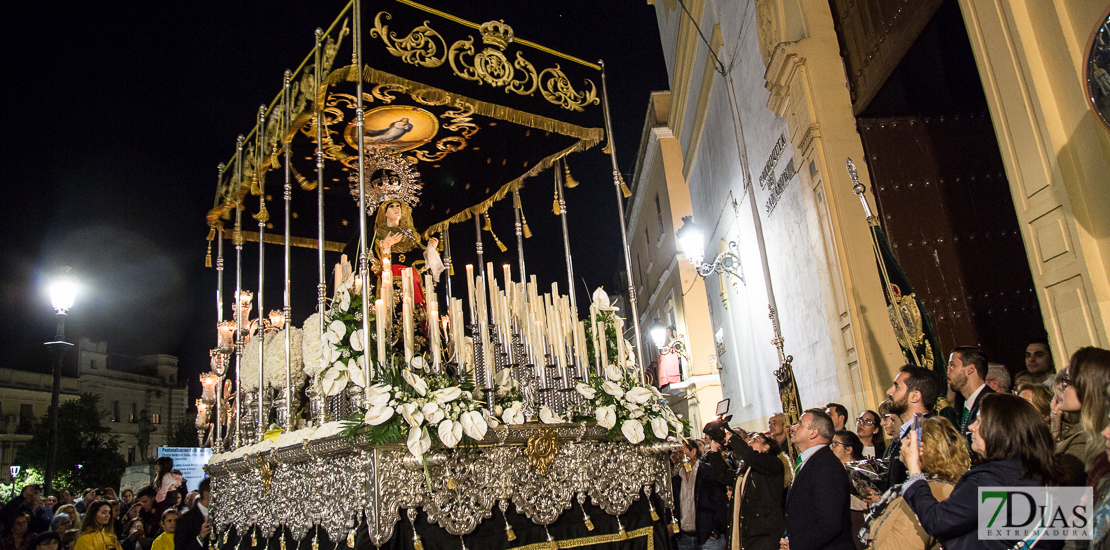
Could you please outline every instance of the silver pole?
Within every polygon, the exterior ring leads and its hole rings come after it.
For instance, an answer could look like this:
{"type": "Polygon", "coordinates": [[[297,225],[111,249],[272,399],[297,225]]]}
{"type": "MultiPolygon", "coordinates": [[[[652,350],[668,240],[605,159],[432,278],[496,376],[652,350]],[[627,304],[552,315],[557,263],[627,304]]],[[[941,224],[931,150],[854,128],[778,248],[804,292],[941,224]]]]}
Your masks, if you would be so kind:
{"type": "MultiPolygon", "coordinates": [[[[316,157],[317,177],[318,237],[318,301],[317,310],[319,314],[319,331],[322,336],[325,330],[325,323],[324,314],[326,306],[326,289],[325,238],[324,223],[325,219],[324,202],[324,177],[323,170],[324,166],[323,145],[323,119],[320,102],[313,100],[314,105],[317,134],[317,144],[316,157]]],[[[318,27],[315,31],[315,67],[314,76],[316,84],[315,88],[319,89],[321,66],[321,43],[323,36],[323,30],[318,27]]]]}
{"type": "MultiPolygon", "coordinates": [[[[636,355],[642,347],[642,337],[640,328],[636,294],[633,279],[631,257],[628,242],[623,199],[620,186],[621,180],[617,160],[608,99],[604,62],[599,60],[598,64],[602,67],[602,86],[603,106],[606,131],[608,140],[613,171],[613,178],[618,207],[619,220],[626,270],[630,311],[629,315],[633,320],[636,342],[636,355]]],[[[640,367],[640,383],[644,384],[644,366],[640,367]]],[[[617,336],[623,339],[623,334],[617,336]]]]}
{"type": "Polygon", "coordinates": [[[523,228],[521,211],[522,207],[518,188],[513,190],[513,197],[515,224],[520,275],[520,280],[525,283],[527,280],[525,265],[523,242],[523,228]]]}
{"type": "Polygon", "coordinates": [[[562,228],[568,277],[568,294],[572,306],[577,307],[574,279],[574,273],[566,215],[566,203],[564,197],[564,179],[563,172],[559,170],[559,166],[557,163],[554,168],[558,197],[558,201],[561,213],[560,216],[562,228]]]}
{"type": "MultiPolygon", "coordinates": [[[[233,304],[236,320],[236,325],[235,398],[235,417],[236,429],[233,447],[238,448],[241,442],[242,420],[241,366],[243,351],[243,320],[239,306],[242,289],[242,251],[243,239],[241,221],[242,223],[242,204],[240,200],[236,206],[234,241],[236,252],[236,293],[233,304]]],[[[242,187],[242,152],[244,137],[240,135],[237,141],[236,161],[237,165],[237,187],[242,187]]]]}
{"type": "MultiPolygon", "coordinates": [[[[258,228],[259,255],[257,300],[258,316],[258,332],[257,337],[259,341],[258,356],[258,386],[257,421],[256,441],[261,441],[265,429],[264,406],[264,366],[264,345],[263,320],[265,315],[264,306],[264,251],[266,223],[265,219],[258,219],[258,228]]],[[[265,210],[265,192],[263,188],[263,172],[262,165],[265,154],[263,150],[265,142],[265,117],[266,105],[259,106],[256,153],[257,156],[255,174],[260,190],[260,212],[265,210]]]]}
{"type": "MultiPolygon", "coordinates": [[[[366,297],[370,294],[369,261],[367,250],[367,240],[368,236],[367,223],[365,152],[363,93],[363,64],[362,55],[361,12],[360,0],[354,0],[354,41],[357,83],[356,93],[357,101],[356,119],[357,123],[359,165],[358,169],[359,187],[359,212],[360,230],[359,253],[359,273],[362,283],[362,294],[361,307],[364,357],[370,357],[369,337],[370,333],[369,316],[369,301],[366,297]]],[[[375,366],[367,360],[363,370],[365,386],[369,387],[374,376],[375,366]]]]}
{"type": "MultiPolygon", "coordinates": [[[[287,144],[284,148],[284,287],[283,295],[284,301],[285,359],[285,386],[284,390],[285,422],[284,428],[288,431],[293,428],[292,409],[292,401],[291,324],[291,205],[292,187],[291,183],[290,156],[290,149],[287,144]]],[[[284,74],[283,107],[283,136],[278,139],[283,139],[288,133],[291,117],[291,71],[286,70],[284,74]]]]}
{"type": "MultiPolygon", "coordinates": [[[[216,260],[217,282],[217,320],[218,324],[223,322],[223,292],[224,288],[223,273],[224,269],[223,248],[223,227],[217,227],[217,256],[216,260]]],[[[216,389],[215,434],[213,445],[217,451],[222,451],[223,444],[222,435],[223,412],[222,405],[222,399],[223,375],[217,379],[216,389]]],[[[225,165],[221,162],[218,166],[218,186],[222,179],[225,165]]]]}
{"type": "Polygon", "coordinates": [[[450,300],[453,296],[452,290],[451,275],[452,261],[449,235],[450,225],[448,225],[442,232],[444,240],[445,260],[445,266],[447,270],[446,285],[446,292],[449,306],[450,300]]]}

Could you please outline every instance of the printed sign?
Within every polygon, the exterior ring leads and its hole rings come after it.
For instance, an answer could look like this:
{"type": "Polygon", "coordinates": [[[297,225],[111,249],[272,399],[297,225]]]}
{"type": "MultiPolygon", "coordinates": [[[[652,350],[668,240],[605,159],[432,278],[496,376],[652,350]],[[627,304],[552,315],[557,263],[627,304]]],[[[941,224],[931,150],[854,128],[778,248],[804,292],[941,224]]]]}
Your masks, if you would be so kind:
{"type": "Polygon", "coordinates": [[[978,540],[1012,540],[1025,541],[1027,547],[1037,540],[1065,540],[1074,539],[1091,540],[1093,535],[1093,490],[1089,487],[980,487],[978,497],[978,540]]]}
{"type": "Polygon", "coordinates": [[[202,469],[212,455],[212,450],[208,448],[196,447],[157,447],[157,457],[168,457],[174,460],[174,468],[181,471],[189,491],[195,491],[201,481],[206,475],[202,469]]]}

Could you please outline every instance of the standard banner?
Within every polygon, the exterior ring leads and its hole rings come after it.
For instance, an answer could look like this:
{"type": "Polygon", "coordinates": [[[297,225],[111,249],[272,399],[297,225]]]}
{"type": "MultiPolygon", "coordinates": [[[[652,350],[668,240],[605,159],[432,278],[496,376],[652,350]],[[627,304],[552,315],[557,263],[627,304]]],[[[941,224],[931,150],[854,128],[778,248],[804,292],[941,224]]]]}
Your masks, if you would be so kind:
{"type": "Polygon", "coordinates": [[[174,468],[180,471],[186,481],[186,485],[189,491],[197,490],[199,483],[206,476],[202,468],[208,461],[213,451],[209,448],[193,447],[157,447],[157,457],[170,457],[174,463],[174,468]]]}

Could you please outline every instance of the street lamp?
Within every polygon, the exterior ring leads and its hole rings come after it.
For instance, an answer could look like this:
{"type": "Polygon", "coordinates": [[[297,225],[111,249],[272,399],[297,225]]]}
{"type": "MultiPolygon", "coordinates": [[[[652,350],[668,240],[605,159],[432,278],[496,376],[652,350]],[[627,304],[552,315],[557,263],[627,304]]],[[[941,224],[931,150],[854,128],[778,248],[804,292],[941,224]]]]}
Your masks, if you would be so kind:
{"type": "Polygon", "coordinates": [[[692,216],[683,216],[683,225],[676,234],[682,251],[694,266],[701,277],[706,277],[714,273],[728,273],[746,284],[740,260],[738,244],[734,241],[728,241],[728,250],[720,253],[711,264],[703,262],[705,246],[704,241],[704,230],[692,221],[692,216]]]}
{"type": "Polygon", "coordinates": [[[657,321],[650,327],[649,332],[656,347],[659,351],[659,355],[675,354],[684,355],[685,349],[681,339],[676,339],[672,346],[666,346],[667,340],[670,330],[669,328],[664,326],[657,321]]]}
{"type": "Polygon", "coordinates": [[[77,290],[77,283],[68,275],[69,267],[63,269],[63,273],[50,284],[49,289],[52,305],[55,310],[57,322],[54,340],[44,343],[53,356],[53,373],[51,403],[49,411],[49,419],[46,467],[44,477],[44,497],[52,493],[52,483],[55,471],[57,448],[57,433],[62,364],[65,354],[74,345],[65,341],[64,329],[66,316],[74,301],[77,290]]]}
{"type": "Polygon", "coordinates": [[[10,465],[11,482],[12,486],[10,499],[13,499],[15,494],[16,477],[17,477],[20,471],[21,467],[18,465],[10,465]]]}

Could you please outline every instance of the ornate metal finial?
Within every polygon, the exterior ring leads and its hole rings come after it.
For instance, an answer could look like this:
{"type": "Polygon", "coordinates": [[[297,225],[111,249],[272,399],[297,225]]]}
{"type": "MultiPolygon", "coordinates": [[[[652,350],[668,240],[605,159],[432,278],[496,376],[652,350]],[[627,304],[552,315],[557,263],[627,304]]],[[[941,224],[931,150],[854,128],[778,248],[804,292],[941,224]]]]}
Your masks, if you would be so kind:
{"type": "Polygon", "coordinates": [[[853,182],[853,193],[861,197],[865,192],[865,188],[859,181],[857,168],[851,158],[849,156],[846,160],[846,168],[853,182]]]}
{"type": "Polygon", "coordinates": [[[514,35],[513,31],[509,25],[505,24],[503,20],[491,21],[482,24],[479,28],[482,38],[483,43],[504,50],[514,39],[514,35]]]}
{"type": "Polygon", "coordinates": [[[245,139],[244,135],[240,134],[237,138],[237,148],[238,150],[242,150],[243,144],[245,140],[245,139]]]}
{"type": "Polygon", "coordinates": [[[315,37],[318,43],[322,38],[324,33],[322,28],[318,27],[317,27],[314,32],[315,32],[315,37]]]}

